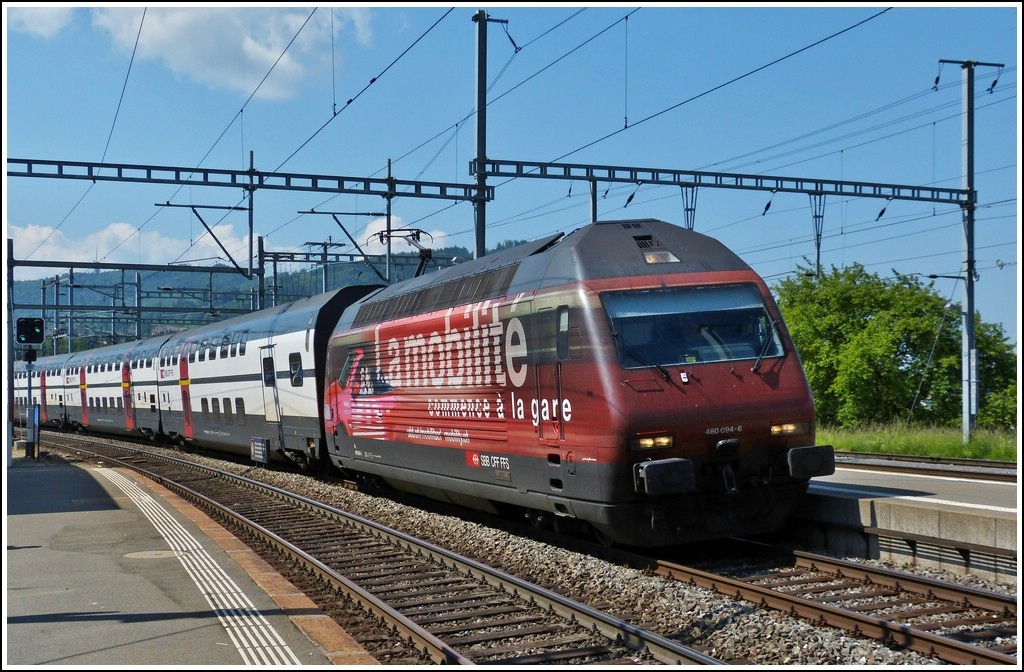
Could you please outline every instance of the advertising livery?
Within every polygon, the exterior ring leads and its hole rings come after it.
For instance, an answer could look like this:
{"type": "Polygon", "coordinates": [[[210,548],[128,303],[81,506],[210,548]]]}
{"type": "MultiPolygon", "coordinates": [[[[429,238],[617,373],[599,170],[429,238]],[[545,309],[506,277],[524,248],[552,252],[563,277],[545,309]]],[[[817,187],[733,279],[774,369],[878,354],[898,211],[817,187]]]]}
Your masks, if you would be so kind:
{"type": "Polygon", "coordinates": [[[570,234],[523,246],[375,292],[348,309],[330,343],[325,411],[329,458],[341,469],[382,479],[396,488],[492,510],[515,510],[554,527],[585,522],[607,541],[639,545],[661,545],[773,529],[782,525],[814,476],[833,473],[833,448],[816,445],[813,401],[797,355],[767,286],[745,263],[711,238],[655,220],[593,223],[570,234]]]}

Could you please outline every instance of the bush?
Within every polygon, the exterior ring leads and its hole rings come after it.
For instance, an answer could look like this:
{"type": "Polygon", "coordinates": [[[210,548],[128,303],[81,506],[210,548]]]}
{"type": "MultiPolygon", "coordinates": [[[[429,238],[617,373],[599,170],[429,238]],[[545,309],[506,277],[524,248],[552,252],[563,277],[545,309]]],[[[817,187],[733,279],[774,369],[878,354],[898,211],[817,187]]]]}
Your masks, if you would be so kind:
{"type": "Polygon", "coordinates": [[[1016,381],[1013,381],[1008,387],[1001,391],[991,393],[985,397],[985,402],[980,409],[976,418],[977,427],[982,429],[1016,431],[1018,401],[1016,381]]]}

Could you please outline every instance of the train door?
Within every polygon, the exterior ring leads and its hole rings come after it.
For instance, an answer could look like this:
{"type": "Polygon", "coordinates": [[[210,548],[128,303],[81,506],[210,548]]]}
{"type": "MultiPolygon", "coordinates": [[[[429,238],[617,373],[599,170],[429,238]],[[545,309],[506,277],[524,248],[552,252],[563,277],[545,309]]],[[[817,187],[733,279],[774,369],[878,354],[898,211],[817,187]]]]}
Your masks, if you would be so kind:
{"type": "Polygon", "coordinates": [[[40,422],[46,423],[49,419],[49,415],[47,409],[48,402],[47,397],[47,371],[43,368],[40,372],[39,390],[40,392],[40,422]]]}
{"type": "Polygon", "coordinates": [[[186,355],[179,358],[179,386],[181,397],[182,407],[183,433],[186,438],[194,438],[194,428],[191,410],[190,377],[188,366],[188,359],[186,355]]]}
{"type": "Polygon", "coordinates": [[[68,411],[65,402],[70,398],[70,394],[67,388],[67,375],[70,369],[62,368],[59,371],[60,376],[57,390],[56,403],[57,423],[62,426],[67,425],[68,421],[68,411]]]}
{"type": "Polygon", "coordinates": [[[130,361],[126,359],[121,363],[121,382],[123,403],[125,418],[125,429],[132,430],[136,428],[135,415],[132,386],[131,371],[130,361]]]}
{"type": "Polygon", "coordinates": [[[566,437],[565,415],[567,411],[564,397],[563,362],[569,358],[569,338],[568,307],[563,305],[553,309],[542,309],[537,313],[536,342],[540,346],[536,348],[535,366],[537,389],[537,405],[535,413],[540,443],[551,446],[559,446],[566,437]]]}
{"type": "Polygon", "coordinates": [[[65,400],[68,369],[62,367],[54,371],[55,375],[49,387],[53,396],[53,415],[50,420],[60,426],[65,426],[68,420],[67,411],[64,404],[65,400]]]}
{"type": "Polygon", "coordinates": [[[280,395],[278,387],[274,357],[274,345],[260,347],[261,355],[263,387],[263,395],[265,418],[267,425],[275,430],[279,443],[283,448],[283,428],[281,422],[281,408],[280,395]]]}
{"type": "Polygon", "coordinates": [[[88,367],[82,364],[79,368],[79,385],[81,412],[81,424],[86,427],[89,423],[89,420],[87,394],[86,371],[88,367]]]}

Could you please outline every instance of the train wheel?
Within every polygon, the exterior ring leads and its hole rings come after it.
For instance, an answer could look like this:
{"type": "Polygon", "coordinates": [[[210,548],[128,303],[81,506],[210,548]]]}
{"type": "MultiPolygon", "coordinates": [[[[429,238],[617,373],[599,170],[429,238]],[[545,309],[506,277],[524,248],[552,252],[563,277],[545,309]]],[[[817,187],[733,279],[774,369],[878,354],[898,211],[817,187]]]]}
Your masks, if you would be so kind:
{"type": "Polygon", "coordinates": [[[526,511],[526,517],[532,527],[539,530],[551,530],[552,526],[548,516],[543,511],[526,511]]]}
{"type": "Polygon", "coordinates": [[[616,543],[604,533],[600,530],[596,528],[592,528],[594,536],[598,543],[602,546],[608,548],[612,548],[616,546],[616,543]]]}

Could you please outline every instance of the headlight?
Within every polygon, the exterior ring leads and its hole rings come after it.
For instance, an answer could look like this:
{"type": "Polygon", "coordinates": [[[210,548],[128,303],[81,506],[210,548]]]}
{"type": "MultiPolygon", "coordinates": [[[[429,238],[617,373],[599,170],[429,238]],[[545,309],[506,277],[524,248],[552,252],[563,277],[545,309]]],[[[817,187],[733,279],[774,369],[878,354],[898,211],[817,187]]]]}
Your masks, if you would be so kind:
{"type": "Polygon", "coordinates": [[[673,446],[673,437],[670,435],[662,435],[658,436],[654,436],[642,437],[634,439],[631,447],[635,450],[645,450],[659,448],[669,448],[673,446]]]}
{"type": "Polygon", "coordinates": [[[809,425],[805,422],[799,422],[797,423],[785,423],[772,425],[770,431],[772,436],[807,434],[809,430],[809,425]]]}

